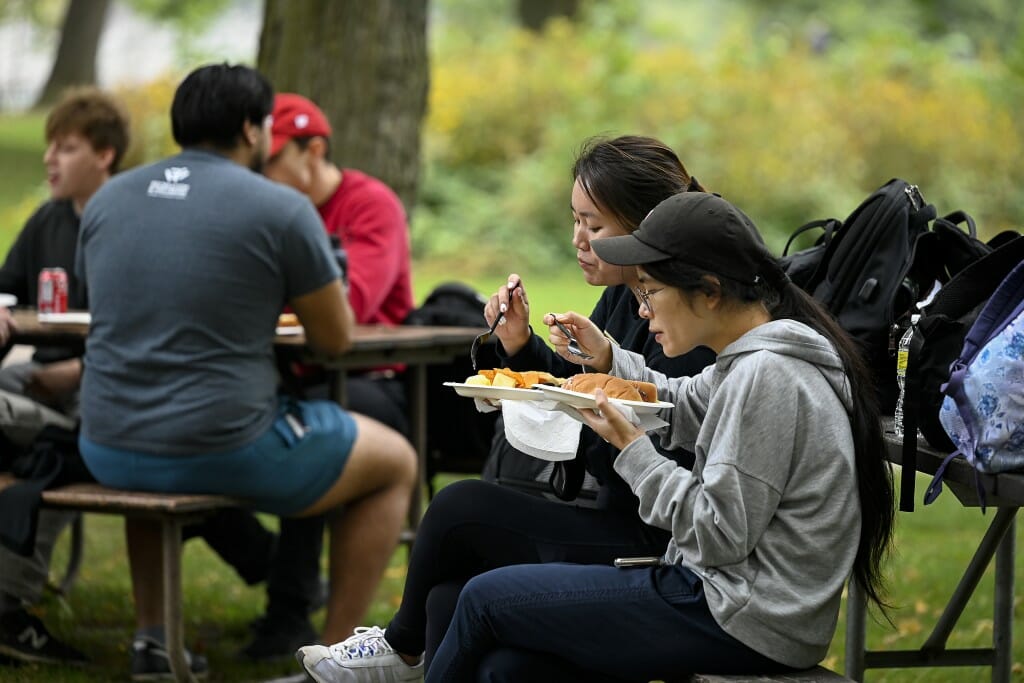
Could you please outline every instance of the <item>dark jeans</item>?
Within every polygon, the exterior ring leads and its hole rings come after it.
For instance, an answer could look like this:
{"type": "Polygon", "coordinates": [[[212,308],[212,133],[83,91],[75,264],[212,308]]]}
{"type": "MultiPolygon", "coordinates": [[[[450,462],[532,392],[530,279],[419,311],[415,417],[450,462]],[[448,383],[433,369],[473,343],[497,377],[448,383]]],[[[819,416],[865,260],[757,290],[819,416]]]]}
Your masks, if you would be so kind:
{"type": "Polygon", "coordinates": [[[415,656],[425,651],[428,660],[447,629],[458,589],[470,578],[494,568],[518,564],[550,562],[571,562],[588,564],[610,564],[615,557],[663,554],[669,537],[668,532],[645,525],[636,514],[626,515],[619,511],[576,507],[548,500],[479,480],[464,480],[452,484],[441,490],[428,506],[411,553],[401,606],[386,630],[387,641],[399,652],[415,656]]]}
{"type": "Polygon", "coordinates": [[[710,613],[699,576],[680,565],[621,569],[605,565],[578,565],[557,563],[499,568],[471,579],[461,591],[454,619],[426,673],[426,683],[486,681],[623,681],[676,680],[694,672],[741,674],[765,674],[792,670],[754,651],[724,632],[710,613]]]}

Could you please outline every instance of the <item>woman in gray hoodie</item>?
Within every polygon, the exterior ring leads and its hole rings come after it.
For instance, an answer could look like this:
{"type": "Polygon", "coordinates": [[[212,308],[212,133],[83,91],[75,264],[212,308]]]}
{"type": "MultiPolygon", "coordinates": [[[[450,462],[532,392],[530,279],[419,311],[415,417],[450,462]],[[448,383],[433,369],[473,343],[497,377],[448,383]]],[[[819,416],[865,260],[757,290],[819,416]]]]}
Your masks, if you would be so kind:
{"type": "MultiPolygon", "coordinates": [[[[748,217],[718,195],[685,192],[661,202],[632,235],[595,241],[592,248],[609,264],[638,266],[640,310],[668,357],[704,344],[718,353],[717,362],[693,378],[669,378],[645,367],[643,357],[611,345],[587,318],[572,312],[557,316],[595,356],[591,369],[657,384],[659,397],[675,405],[661,416],[671,423],[660,433],[664,446],[694,450],[697,460],[691,472],[659,455],[649,439],[598,391],[595,411],[583,411],[587,424],[620,451],[613,467],[637,495],[643,520],[672,534],[664,555],[639,568],[564,564],[522,565],[493,570],[471,580],[462,591],[456,614],[427,674],[427,681],[618,680],[674,679],[692,672],[741,674],[772,673],[813,666],[824,657],[836,626],[843,586],[850,575],[883,608],[880,565],[888,549],[894,517],[892,476],[884,457],[881,428],[868,373],[852,341],[814,300],[790,283],[748,217]]],[[[566,338],[553,326],[549,340],[565,355],[566,338]]]]}

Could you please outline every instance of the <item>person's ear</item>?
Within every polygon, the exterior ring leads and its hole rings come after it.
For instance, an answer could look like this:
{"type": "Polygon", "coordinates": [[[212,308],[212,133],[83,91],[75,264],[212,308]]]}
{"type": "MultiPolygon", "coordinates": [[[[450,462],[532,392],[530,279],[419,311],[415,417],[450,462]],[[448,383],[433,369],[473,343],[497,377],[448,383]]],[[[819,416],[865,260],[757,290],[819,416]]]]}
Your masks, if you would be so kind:
{"type": "Polygon", "coordinates": [[[326,159],[327,149],[327,142],[325,138],[317,136],[308,140],[306,148],[310,155],[318,161],[322,161],[326,159]]]}
{"type": "Polygon", "coordinates": [[[253,147],[257,145],[262,134],[262,126],[253,124],[253,123],[247,120],[243,122],[243,127],[242,134],[248,146],[253,147]]]}
{"type": "Polygon", "coordinates": [[[116,153],[113,147],[110,147],[99,150],[97,150],[96,153],[101,169],[106,173],[110,173],[116,153]]]}
{"type": "Polygon", "coordinates": [[[702,285],[699,291],[704,295],[705,304],[709,310],[715,310],[721,305],[722,299],[722,291],[720,279],[712,275],[705,275],[702,279],[702,285]]]}

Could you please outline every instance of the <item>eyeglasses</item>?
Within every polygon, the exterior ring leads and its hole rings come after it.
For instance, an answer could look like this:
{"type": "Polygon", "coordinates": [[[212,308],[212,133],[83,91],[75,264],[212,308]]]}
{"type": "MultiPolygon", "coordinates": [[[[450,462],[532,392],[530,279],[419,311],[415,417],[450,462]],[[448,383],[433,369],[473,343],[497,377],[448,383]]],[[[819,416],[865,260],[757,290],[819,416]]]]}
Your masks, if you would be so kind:
{"type": "Polygon", "coordinates": [[[651,300],[651,296],[660,292],[664,288],[644,289],[637,287],[634,291],[637,298],[641,305],[642,306],[646,307],[650,315],[654,315],[655,313],[651,300]]]}

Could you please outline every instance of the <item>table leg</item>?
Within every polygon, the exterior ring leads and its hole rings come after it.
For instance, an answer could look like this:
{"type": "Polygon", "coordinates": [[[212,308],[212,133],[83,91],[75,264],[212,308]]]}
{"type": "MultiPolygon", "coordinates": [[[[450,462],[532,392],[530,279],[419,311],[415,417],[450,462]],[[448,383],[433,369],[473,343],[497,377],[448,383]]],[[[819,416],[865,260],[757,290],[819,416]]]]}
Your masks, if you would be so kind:
{"type": "Polygon", "coordinates": [[[161,521],[164,592],[164,608],[167,651],[172,675],[177,682],[196,683],[185,658],[181,571],[181,529],[179,521],[171,518],[165,518],[161,521]]]}
{"type": "MultiPolygon", "coordinates": [[[[1010,683],[1013,664],[1013,622],[1015,543],[1015,516],[1010,521],[996,554],[995,581],[995,597],[993,621],[993,645],[995,653],[991,680],[995,683],[1010,683]]],[[[1012,508],[1013,514],[1017,513],[1017,508],[1012,508]]]]}
{"type": "Polygon", "coordinates": [[[866,595],[852,576],[848,583],[845,647],[845,677],[858,681],[863,681],[865,668],[866,628],[866,595]]]}
{"type": "Polygon", "coordinates": [[[422,496],[426,486],[427,466],[427,368],[425,364],[418,364],[409,368],[408,372],[412,373],[412,381],[410,385],[410,397],[411,429],[412,443],[416,451],[418,464],[417,484],[412,493],[408,518],[408,524],[413,540],[421,517],[422,496]]]}
{"type": "Polygon", "coordinates": [[[924,652],[940,652],[945,650],[947,641],[964,609],[1005,536],[1008,527],[1012,524],[1017,508],[999,508],[948,603],[940,616],[932,633],[921,648],[924,652]]]}
{"type": "Polygon", "coordinates": [[[331,398],[342,407],[346,407],[347,403],[347,376],[345,370],[336,370],[329,373],[329,389],[331,398]]]}

